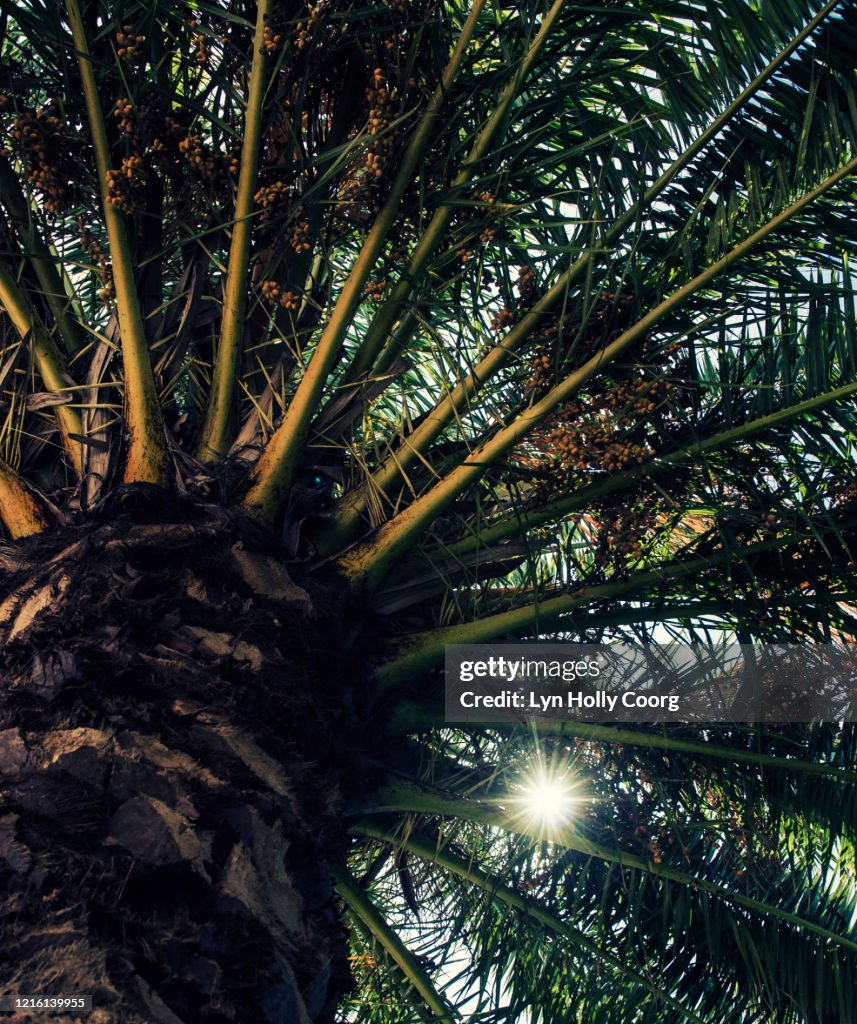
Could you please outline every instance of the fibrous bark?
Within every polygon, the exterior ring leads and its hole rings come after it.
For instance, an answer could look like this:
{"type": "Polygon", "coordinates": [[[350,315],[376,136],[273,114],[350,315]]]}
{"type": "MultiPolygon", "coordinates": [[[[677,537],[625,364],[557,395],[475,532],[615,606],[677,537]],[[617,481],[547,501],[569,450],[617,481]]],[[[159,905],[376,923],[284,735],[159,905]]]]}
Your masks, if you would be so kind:
{"type": "Polygon", "coordinates": [[[339,596],[336,585],[298,579],[278,558],[252,546],[228,521],[142,523],[114,516],[112,523],[32,541],[5,557],[6,581],[0,606],[0,993],[92,994],[95,1011],[88,1023],[296,1022],[329,1020],[348,982],[345,944],[326,859],[343,851],[343,779],[355,780],[350,693],[334,625],[339,596]]]}

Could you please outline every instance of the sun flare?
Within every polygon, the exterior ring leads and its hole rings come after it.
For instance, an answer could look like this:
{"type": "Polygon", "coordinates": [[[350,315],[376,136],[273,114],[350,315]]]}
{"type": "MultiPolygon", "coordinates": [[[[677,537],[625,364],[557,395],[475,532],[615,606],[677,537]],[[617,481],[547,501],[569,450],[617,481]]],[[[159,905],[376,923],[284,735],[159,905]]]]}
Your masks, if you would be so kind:
{"type": "Polygon", "coordinates": [[[531,767],[521,779],[514,802],[516,810],[527,822],[527,826],[546,836],[567,826],[573,818],[577,801],[575,789],[568,768],[538,763],[531,767]]]}

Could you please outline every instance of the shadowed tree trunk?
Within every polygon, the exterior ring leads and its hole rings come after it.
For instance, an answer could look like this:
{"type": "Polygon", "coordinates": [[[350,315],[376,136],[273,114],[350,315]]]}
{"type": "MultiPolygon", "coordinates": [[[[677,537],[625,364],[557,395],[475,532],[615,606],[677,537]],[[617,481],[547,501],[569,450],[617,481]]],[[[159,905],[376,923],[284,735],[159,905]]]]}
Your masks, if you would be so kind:
{"type": "Polygon", "coordinates": [[[347,791],[359,784],[359,762],[352,748],[351,667],[342,648],[341,588],[291,576],[283,564],[239,537],[235,524],[223,518],[171,523],[135,522],[121,513],[109,523],[53,533],[5,554],[19,565],[4,589],[0,626],[2,630],[0,767],[4,807],[0,836],[2,943],[0,975],[19,992],[92,993],[102,1020],[135,1022],[218,1021],[328,1021],[349,982],[343,929],[334,903],[329,858],[345,853],[341,814],[347,791]]]}

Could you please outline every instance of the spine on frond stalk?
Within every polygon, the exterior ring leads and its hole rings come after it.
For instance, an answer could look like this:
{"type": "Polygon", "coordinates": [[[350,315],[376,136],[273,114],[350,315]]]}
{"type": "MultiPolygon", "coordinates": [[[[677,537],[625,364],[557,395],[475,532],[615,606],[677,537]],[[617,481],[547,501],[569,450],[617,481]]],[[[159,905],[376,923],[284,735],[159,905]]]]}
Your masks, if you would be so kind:
{"type": "Polygon", "coordinates": [[[232,438],[236,393],[236,372],[242,345],[250,268],[249,260],[258,166],[261,143],[267,55],[265,35],[272,5],[271,0],[258,0],[244,127],[240,169],[236,195],[228,265],[224,289],[221,331],[212,377],[211,390],[197,452],[200,461],[211,462],[222,458],[228,451],[232,438]]]}
{"type": "Polygon", "coordinates": [[[312,419],[362,297],[364,289],[399,212],[402,200],[418,162],[430,141],[437,117],[475,31],[485,0],[475,0],[439,84],[432,95],[404,153],[387,197],[376,217],[341,291],[320,338],[316,349],[280,426],[273,435],[253,471],[248,491],[243,502],[244,511],[259,521],[270,524],[274,521],[284,505],[303,445],[309,432],[312,419]]]}
{"type": "Polygon", "coordinates": [[[128,443],[123,478],[125,483],[144,483],[166,486],[168,473],[168,460],[162,410],[155,384],[134,274],[133,257],[122,215],[109,196],[108,175],[111,170],[109,145],[94,69],[78,0],[65,0],[80,72],[96,166],[105,224],[111,253],[116,306],[122,355],[125,398],[125,423],[128,433],[128,443]]]}

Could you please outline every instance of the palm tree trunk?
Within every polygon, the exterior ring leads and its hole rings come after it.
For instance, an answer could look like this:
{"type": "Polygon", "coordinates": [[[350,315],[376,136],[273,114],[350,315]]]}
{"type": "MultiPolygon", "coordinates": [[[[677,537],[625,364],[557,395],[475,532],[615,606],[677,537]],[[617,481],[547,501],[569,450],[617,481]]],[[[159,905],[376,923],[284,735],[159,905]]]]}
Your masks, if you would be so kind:
{"type": "Polygon", "coordinates": [[[113,524],[16,547],[0,610],[0,993],[92,994],[95,1022],[327,1022],[350,983],[342,931],[327,861],[345,852],[340,813],[345,793],[343,778],[354,779],[354,756],[342,739],[354,734],[347,709],[349,689],[329,623],[340,599],[336,584],[296,582],[279,562],[239,539],[230,523],[136,523],[115,519],[113,524]]]}

